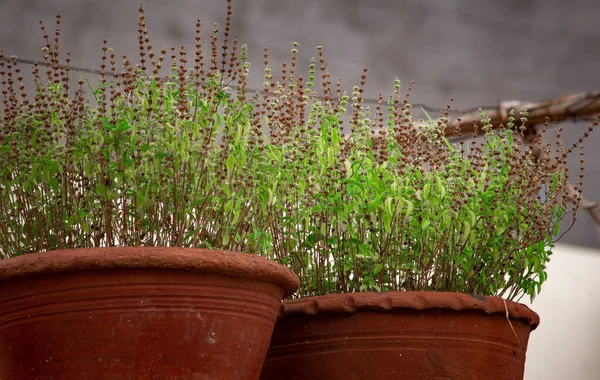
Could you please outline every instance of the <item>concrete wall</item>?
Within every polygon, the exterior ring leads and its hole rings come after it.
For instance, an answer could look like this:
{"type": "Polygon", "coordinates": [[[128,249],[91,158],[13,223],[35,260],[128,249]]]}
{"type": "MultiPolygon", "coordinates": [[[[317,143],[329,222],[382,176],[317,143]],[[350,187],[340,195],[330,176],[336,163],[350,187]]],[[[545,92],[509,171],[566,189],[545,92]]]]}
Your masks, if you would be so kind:
{"type": "Polygon", "coordinates": [[[597,271],[600,266],[600,253],[596,250],[567,245],[559,245],[554,253],[553,258],[548,265],[548,281],[544,285],[540,294],[529,306],[540,315],[541,325],[532,333],[527,353],[525,380],[596,380],[600,378],[600,306],[597,295],[600,288],[600,276],[597,271]]]}

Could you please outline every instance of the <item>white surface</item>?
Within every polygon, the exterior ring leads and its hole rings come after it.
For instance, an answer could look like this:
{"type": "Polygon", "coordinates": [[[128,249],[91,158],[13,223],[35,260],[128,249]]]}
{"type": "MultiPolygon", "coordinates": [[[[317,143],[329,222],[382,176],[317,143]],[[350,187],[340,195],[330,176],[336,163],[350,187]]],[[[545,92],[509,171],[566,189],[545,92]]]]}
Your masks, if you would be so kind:
{"type": "Polygon", "coordinates": [[[527,353],[525,380],[600,380],[600,301],[597,296],[600,285],[600,251],[567,245],[558,245],[547,268],[548,280],[543,286],[540,294],[531,305],[524,298],[521,302],[527,304],[540,315],[541,323],[531,336],[527,353]]]}

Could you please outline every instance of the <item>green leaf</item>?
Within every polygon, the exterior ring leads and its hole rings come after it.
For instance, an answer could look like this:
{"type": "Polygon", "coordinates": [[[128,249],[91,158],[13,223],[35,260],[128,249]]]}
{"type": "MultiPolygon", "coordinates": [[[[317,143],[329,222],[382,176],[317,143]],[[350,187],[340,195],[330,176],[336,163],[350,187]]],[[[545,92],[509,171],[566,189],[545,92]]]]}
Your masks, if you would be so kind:
{"type": "Polygon", "coordinates": [[[423,219],[422,224],[421,222],[421,227],[424,231],[431,223],[432,222],[428,219],[423,219]]]}
{"type": "Polygon", "coordinates": [[[430,186],[429,182],[424,185],[423,192],[423,198],[425,199],[429,198],[430,186]]]}
{"type": "Polygon", "coordinates": [[[555,223],[553,227],[553,235],[556,236],[558,235],[560,230],[560,226],[559,223],[555,223]]]}
{"type": "Polygon", "coordinates": [[[385,212],[384,212],[382,216],[382,217],[384,224],[384,228],[387,233],[391,233],[391,228],[392,214],[385,212]]]}
{"type": "Polygon", "coordinates": [[[437,176],[436,181],[437,186],[438,190],[439,195],[440,193],[440,198],[444,198],[445,194],[446,191],[444,186],[443,185],[441,180],[439,176],[438,178],[437,176]]]}
{"type": "Polygon", "coordinates": [[[344,163],[346,171],[346,178],[350,178],[351,177],[353,173],[352,168],[352,164],[349,160],[345,160],[344,163]]]}
{"type": "Polygon", "coordinates": [[[322,222],[320,226],[320,231],[323,236],[325,236],[327,232],[327,226],[326,224],[322,222]]]}
{"type": "Polygon", "coordinates": [[[385,209],[388,214],[393,215],[394,211],[394,207],[392,203],[393,202],[393,198],[387,198],[385,202],[385,209]]]}
{"type": "Polygon", "coordinates": [[[407,206],[406,215],[407,217],[411,215],[414,208],[414,206],[413,202],[409,200],[405,200],[407,206]]]}
{"type": "Polygon", "coordinates": [[[234,209],[234,216],[231,223],[234,225],[236,225],[239,220],[241,211],[240,207],[240,203],[239,200],[236,204],[236,206],[234,209]]]}
{"type": "Polygon", "coordinates": [[[333,147],[332,149],[331,147],[327,149],[327,154],[328,162],[329,166],[333,166],[335,162],[334,158],[333,147]]]}
{"type": "Polygon", "coordinates": [[[374,273],[375,275],[379,273],[383,268],[383,264],[379,263],[375,266],[375,267],[373,271],[373,275],[374,273]]]}
{"type": "Polygon", "coordinates": [[[468,209],[469,217],[470,215],[471,221],[470,226],[475,226],[477,218],[476,217],[475,213],[470,209],[468,209]]]}
{"type": "Polygon", "coordinates": [[[228,172],[232,172],[233,169],[235,164],[235,157],[231,154],[227,157],[226,164],[226,168],[228,172]]]}
{"type": "Polygon", "coordinates": [[[360,254],[366,257],[371,257],[373,252],[372,251],[371,247],[367,244],[360,242],[358,242],[358,246],[360,254]]]}
{"type": "Polygon", "coordinates": [[[461,237],[460,243],[461,245],[465,244],[465,243],[469,237],[471,230],[471,225],[467,222],[469,221],[464,221],[463,224],[463,231],[461,237]]]}
{"type": "Polygon", "coordinates": [[[228,213],[232,210],[234,203],[234,201],[232,200],[230,200],[225,204],[224,209],[226,213],[228,213]]]}
{"type": "Polygon", "coordinates": [[[56,177],[52,177],[51,179],[50,177],[49,183],[50,187],[56,192],[58,191],[59,186],[59,182],[57,178],[56,177]]]}

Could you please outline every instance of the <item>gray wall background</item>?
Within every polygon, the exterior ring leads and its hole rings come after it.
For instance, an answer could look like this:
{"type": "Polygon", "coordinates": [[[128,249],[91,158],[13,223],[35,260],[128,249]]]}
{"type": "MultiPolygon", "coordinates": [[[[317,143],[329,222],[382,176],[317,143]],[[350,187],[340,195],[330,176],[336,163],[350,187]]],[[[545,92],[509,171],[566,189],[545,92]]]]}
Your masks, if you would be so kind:
{"type": "MultiPolygon", "coordinates": [[[[359,80],[363,66],[369,68],[366,97],[390,93],[395,76],[403,80],[405,90],[412,79],[416,80],[411,101],[442,109],[451,97],[456,109],[495,104],[508,100],[540,101],[568,94],[600,90],[598,67],[600,60],[600,2],[596,0],[578,0],[567,2],[556,0],[297,0],[234,0],[232,35],[248,45],[254,70],[249,86],[259,89],[262,82],[262,47],[270,47],[271,67],[277,68],[282,60],[288,60],[292,41],[299,41],[301,63],[305,69],[316,45],[323,45],[333,78],[342,77],[348,88],[359,80]]],[[[44,20],[49,30],[53,30],[54,15],[58,12],[62,15],[62,49],[72,51],[74,65],[99,68],[102,39],[107,39],[118,55],[127,54],[133,57],[137,51],[137,9],[140,1],[122,0],[0,0],[0,47],[7,54],[41,61],[42,39],[37,20],[44,20]]],[[[145,0],[144,4],[153,47],[193,46],[196,17],[200,17],[207,32],[215,21],[223,25],[225,14],[225,0],[145,0]]],[[[583,195],[592,200],[600,199],[600,132],[596,131],[586,143],[586,179],[583,195]]],[[[581,211],[575,228],[561,241],[600,248],[590,217],[581,211]]],[[[566,142],[573,142],[588,126],[589,122],[564,123],[566,142]]],[[[571,168],[577,178],[578,157],[573,155],[571,168]]]]}

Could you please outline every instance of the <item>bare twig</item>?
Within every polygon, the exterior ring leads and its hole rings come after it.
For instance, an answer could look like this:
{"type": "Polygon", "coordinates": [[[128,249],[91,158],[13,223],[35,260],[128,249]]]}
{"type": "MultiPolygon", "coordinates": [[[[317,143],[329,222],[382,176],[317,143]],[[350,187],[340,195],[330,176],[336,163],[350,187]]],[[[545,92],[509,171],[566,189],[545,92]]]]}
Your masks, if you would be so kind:
{"type": "MultiPolygon", "coordinates": [[[[570,119],[576,120],[600,114],[600,90],[588,93],[569,95],[559,98],[535,103],[520,101],[506,101],[501,103],[497,109],[493,111],[489,110],[485,111],[487,115],[491,120],[491,123],[494,128],[498,128],[502,124],[506,125],[508,121],[509,111],[514,109],[517,115],[522,111],[528,111],[527,122],[527,126],[531,126],[545,123],[547,116],[552,123],[570,119]]],[[[473,126],[476,125],[481,129],[481,118],[479,110],[461,116],[460,119],[451,120],[445,130],[445,134],[449,136],[453,135],[456,127],[459,127],[461,135],[469,135],[473,133],[473,126]]]]}

